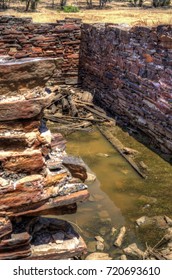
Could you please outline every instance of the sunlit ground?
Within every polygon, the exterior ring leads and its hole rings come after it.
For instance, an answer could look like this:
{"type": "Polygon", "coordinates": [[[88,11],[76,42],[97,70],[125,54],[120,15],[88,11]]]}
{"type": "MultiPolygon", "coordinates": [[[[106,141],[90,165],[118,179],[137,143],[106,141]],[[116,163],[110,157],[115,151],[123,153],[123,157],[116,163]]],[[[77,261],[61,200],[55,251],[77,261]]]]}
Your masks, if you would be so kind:
{"type": "MultiPolygon", "coordinates": [[[[112,23],[119,23],[117,24],[125,23],[131,25],[145,25],[149,26],[161,24],[172,24],[172,8],[144,8],[130,7],[128,3],[124,3],[120,2],[116,3],[112,2],[106,5],[105,9],[101,9],[95,8],[90,10],[88,9],[81,8],[79,12],[75,13],[67,13],[60,11],[56,8],[53,10],[51,7],[51,0],[45,2],[41,1],[37,8],[37,12],[28,13],[24,12],[20,12],[16,10],[12,9],[15,5],[11,3],[11,9],[1,12],[0,11],[0,15],[14,15],[20,17],[32,17],[34,22],[50,22],[52,23],[57,21],[55,20],[63,19],[67,17],[81,18],[85,23],[105,22],[112,23]],[[47,2],[50,4],[47,7],[47,2]]],[[[17,5],[18,10],[22,10],[24,7],[23,3],[19,2],[17,5]]],[[[83,7],[87,5],[82,4],[82,8],[83,7]]]]}

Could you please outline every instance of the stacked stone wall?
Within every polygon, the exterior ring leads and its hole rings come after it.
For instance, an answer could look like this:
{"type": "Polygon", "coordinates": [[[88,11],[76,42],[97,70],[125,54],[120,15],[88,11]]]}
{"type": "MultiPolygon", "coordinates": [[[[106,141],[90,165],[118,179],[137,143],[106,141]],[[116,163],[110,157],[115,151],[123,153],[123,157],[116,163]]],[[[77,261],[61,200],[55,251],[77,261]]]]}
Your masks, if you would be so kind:
{"type": "Polygon", "coordinates": [[[80,62],[80,80],[83,87],[92,91],[97,102],[113,114],[120,116],[125,122],[133,125],[141,130],[150,137],[154,147],[160,148],[162,152],[169,154],[172,152],[172,30],[171,26],[161,26],[149,28],[147,27],[130,27],[122,25],[102,24],[83,24],[82,28],[80,62]]]}
{"type": "Polygon", "coordinates": [[[77,84],[78,80],[78,68],[79,56],[80,38],[81,28],[80,30],[81,21],[78,19],[70,19],[60,20],[55,23],[49,23],[45,24],[39,23],[33,23],[31,18],[18,18],[11,16],[0,16],[0,56],[5,55],[9,56],[16,59],[24,58],[47,57],[58,58],[57,64],[58,64],[57,70],[52,77],[52,81],[57,84],[77,84]]]}
{"type": "Polygon", "coordinates": [[[69,85],[77,85],[79,76],[79,81],[83,87],[92,92],[96,101],[110,112],[118,116],[128,123],[141,130],[150,137],[154,146],[159,148],[164,153],[171,154],[172,150],[172,67],[172,28],[168,25],[163,25],[151,28],[147,27],[130,27],[123,25],[101,24],[81,24],[80,19],[68,19],[57,21],[57,23],[33,23],[31,18],[16,18],[12,16],[0,16],[0,57],[7,56],[17,60],[28,58],[53,58],[57,68],[50,73],[48,79],[52,84],[69,85]]]}

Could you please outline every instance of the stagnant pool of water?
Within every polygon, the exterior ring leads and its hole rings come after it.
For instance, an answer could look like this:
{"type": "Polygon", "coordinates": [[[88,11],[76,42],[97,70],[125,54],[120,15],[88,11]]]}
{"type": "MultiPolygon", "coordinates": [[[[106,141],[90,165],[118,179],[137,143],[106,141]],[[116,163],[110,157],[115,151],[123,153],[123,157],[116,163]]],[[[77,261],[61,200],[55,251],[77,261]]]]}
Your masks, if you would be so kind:
{"type": "Polygon", "coordinates": [[[95,251],[95,236],[100,234],[105,240],[105,247],[104,251],[109,253],[116,260],[122,252],[121,249],[117,249],[113,244],[115,238],[111,233],[112,227],[118,229],[122,226],[126,226],[127,232],[124,242],[123,247],[136,241],[139,247],[144,249],[146,244],[153,246],[158,242],[161,237],[161,231],[155,228],[140,230],[136,225],[135,220],[144,215],[152,216],[165,214],[171,217],[172,213],[172,205],[171,201],[172,197],[171,185],[172,179],[172,169],[170,164],[166,162],[156,154],[119,129],[117,131],[117,136],[127,147],[131,147],[139,151],[139,157],[148,167],[148,179],[142,179],[125,160],[100,133],[96,128],[90,132],[75,132],[67,137],[67,153],[76,156],[80,156],[95,174],[97,178],[95,182],[89,184],[90,199],[83,203],[78,204],[77,213],[59,217],[72,222],[83,237],[87,244],[89,253],[95,251]]]}

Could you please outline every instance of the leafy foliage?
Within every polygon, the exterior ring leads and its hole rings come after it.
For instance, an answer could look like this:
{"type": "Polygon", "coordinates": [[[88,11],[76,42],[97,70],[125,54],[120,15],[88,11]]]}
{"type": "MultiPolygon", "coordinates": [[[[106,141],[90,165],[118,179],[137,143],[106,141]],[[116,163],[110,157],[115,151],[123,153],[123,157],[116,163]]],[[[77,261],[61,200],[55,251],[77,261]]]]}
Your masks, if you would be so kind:
{"type": "Polygon", "coordinates": [[[63,7],[63,11],[67,13],[74,13],[79,12],[79,8],[76,6],[71,6],[73,5],[69,6],[65,6],[63,7]]]}
{"type": "Polygon", "coordinates": [[[171,2],[171,0],[153,0],[152,3],[153,7],[160,7],[169,6],[171,2]]]}
{"type": "MultiPolygon", "coordinates": [[[[156,7],[160,7],[169,6],[171,2],[171,0],[152,0],[152,6],[156,8],[156,7]]],[[[144,0],[129,0],[129,1],[133,6],[138,7],[142,7],[144,3],[144,0]]]]}

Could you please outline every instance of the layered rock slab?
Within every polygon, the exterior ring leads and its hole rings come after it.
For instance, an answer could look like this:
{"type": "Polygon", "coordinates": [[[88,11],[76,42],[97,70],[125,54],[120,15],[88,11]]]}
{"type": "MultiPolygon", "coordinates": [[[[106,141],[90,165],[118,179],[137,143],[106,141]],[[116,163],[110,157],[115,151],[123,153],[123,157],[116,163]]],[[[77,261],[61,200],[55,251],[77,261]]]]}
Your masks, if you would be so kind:
{"type": "Polygon", "coordinates": [[[8,236],[8,238],[2,240],[0,244],[0,259],[6,260],[7,259],[16,259],[20,258],[29,259],[67,259],[76,256],[80,256],[83,252],[86,252],[86,245],[83,240],[69,223],[63,220],[41,217],[28,217],[24,218],[19,218],[13,221],[13,233],[8,236]]]}
{"type": "Polygon", "coordinates": [[[27,95],[26,95],[21,98],[19,97],[21,96],[12,96],[12,97],[0,100],[0,121],[4,121],[22,119],[27,119],[32,118],[40,114],[45,107],[51,104],[52,101],[54,97],[54,94],[47,95],[49,94],[42,95],[40,93],[40,96],[36,98],[32,97],[28,99],[27,100],[27,95]]]}
{"type": "Polygon", "coordinates": [[[59,59],[55,58],[25,58],[18,60],[11,58],[8,56],[3,56],[0,61],[0,81],[1,93],[2,95],[11,96],[14,91],[23,91],[23,85],[25,85],[25,89],[32,89],[37,86],[44,87],[46,83],[51,77],[56,69],[60,68],[59,59]]]}
{"type": "MultiPolygon", "coordinates": [[[[16,82],[17,92],[10,92],[4,86],[0,100],[0,181],[0,259],[14,259],[30,257],[32,259],[41,259],[52,258],[57,259],[69,257],[80,254],[85,251],[86,246],[81,237],[75,234],[68,239],[64,233],[69,231],[67,226],[63,232],[64,240],[59,244],[58,236],[61,235],[62,229],[58,230],[57,221],[49,222],[43,220],[39,221],[41,228],[46,229],[46,233],[43,231],[35,236],[35,232],[32,232],[27,224],[27,218],[22,217],[21,231],[16,230],[17,220],[13,219],[26,215],[39,214],[43,211],[54,208],[60,213],[64,212],[64,206],[74,207],[77,202],[86,200],[89,195],[86,185],[78,179],[74,179],[72,175],[77,173],[80,168],[80,177],[74,176],[76,178],[85,178],[85,172],[84,168],[77,165],[71,168],[63,163],[63,158],[66,157],[65,146],[65,142],[61,135],[56,135],[53,137],[42,119],[43,109],[50,105],[53,100],[58,89],[54,91],[50,88],[46,88],[42,89],[38,87],[33,90],[28,90],[29,86],[24,79],[26,90],[21,89],[20,84],[20,79],[16,77],[16,82]],[[40,235],[42,243],[37,244],[40,235]],[[46,240],[48,235],[49,241],[46,240]],[[53,226],[53,233],[51,233],[53,226]]],[[[11,65],[10,63],[4,67],[11,74],[10,69],[11,65]]],[[[16,69],[16,76],[21,74],[18,68],[16,69]]],[[[37,221],[33,219],[32,229],[37,221]]],[[[4,76],[2,76],[0,82],[3,88],[2,80],[4,76]]],[[[22,65],[19,63],[20,70],[22,65]]]]}

